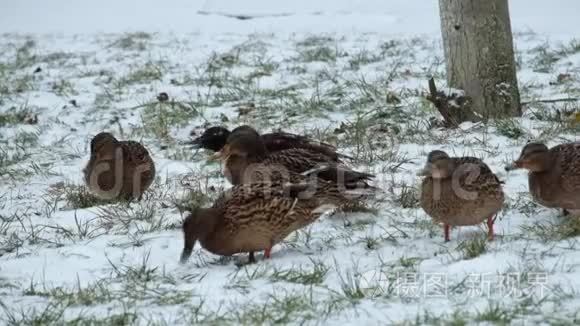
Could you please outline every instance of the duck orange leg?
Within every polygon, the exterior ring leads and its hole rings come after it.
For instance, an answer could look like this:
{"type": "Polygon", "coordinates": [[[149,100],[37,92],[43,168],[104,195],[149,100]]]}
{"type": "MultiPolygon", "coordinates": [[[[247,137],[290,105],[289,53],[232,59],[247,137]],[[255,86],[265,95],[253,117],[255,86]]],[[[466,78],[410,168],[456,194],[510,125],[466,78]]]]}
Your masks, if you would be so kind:
{"type": "Polygon", "coordinates": [[[445,242],[449,242],[450,240],[450,225],[448,224],[444,224],[444,234],[445,242]]]}
{"type": "Polygon", "coordinates": [[[491,241],[494,239],[494,228],[493,230],[494,221],[493,216],[491,216],[487,218],[488,236],[488,240],[491,241]]]}
{"type": "Polygon", "coordinates": [[[271,248],[272,250],[271,246],[270,248],[265,249],[264,257],[268,259],[270,258],[271,254],[271,248]]]}

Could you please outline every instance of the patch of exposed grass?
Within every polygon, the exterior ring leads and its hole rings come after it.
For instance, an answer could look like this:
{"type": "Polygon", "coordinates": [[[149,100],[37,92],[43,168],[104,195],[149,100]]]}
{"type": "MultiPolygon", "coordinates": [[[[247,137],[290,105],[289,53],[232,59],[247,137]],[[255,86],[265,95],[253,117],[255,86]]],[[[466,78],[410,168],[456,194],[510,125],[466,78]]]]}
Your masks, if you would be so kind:
{"type": "Polygon", "coordinates": [[[449,314],[436,315],[427,311],[420,314],[413,320],[409,320],[394,324],[400,326],[412,326],[410,325],[419,326],[425,325],[442,326],[465,326],[470,324],[471,318],[465,313],[459,310],[449,314]]]}
{"type": "Polygon", "coordinates": [[[404,269],[408,269],[415,270],[417,266],[423,259],[418,257],[409,257],[403,256],[399,258],[399,263],[404,269]]]}
{"type": "Polygon", "coordinates": [[[302,324],[312,320],[321,318],[316,312],[316,304],[312,301],[312,297],[301,293],[295,293],[297,294],[271,295],[265,303],[261,303],[251,304],[241,309],[235,307],[231,312],[231,318],[236,324],[247,325],[257,325],[277,323],[284,324],[294,322],[302,324]]]}
{"type": "Polygon", "coordinates": [[[3,219],[0,223],[0,257],[6,254],[16,252],[26,243],[26,239],[17,231],[13,229],[10,222],[3,219]]]}
{"type": "Polygon", "coordinates": [[[176,198],[172,200],[174,205],[181,211],[192,211],[198,208],[206,206],[214,202],[222,193],[223,189],[219,188],[218,189],[210,183],[212,175],[202,175],[200,172],[195,174],[192,174],[183,179],[183,183],[187,186],[187,191],[184,197],[176,198]]]}
{"type": "Polygon", "coordinates": [[[374,215],[378,215],[379,211],[379,208],[369,203],[364,200],[358,200],[354,201],[351,201],[340,207],[341,211],[347,213],[368,213],[374,215]]]}
{"type": "Polygon", "coordinates": [[[151,34],[144,32],[135,32],[133,33],[127,33],[117,39],[110,44],[111,47],[119,48],[123,50],[142,51],[146,50],[148,45],[152,38],[151,34]]]}
{"type": "Polygon", "coordinates": [[[471,259],[475,258],[479,256],[485,252],[487,247],[487,237],[478,237],[463,241],[458,245],[457,250],[462,251],[464,259],[471,259]]]}
{"type": "Polygon", "coordinates": [[[494,121],[494,126],[499,134],[512,139],[517,139],[521,138],[527,134],[526,132],[515,119],[503,119],[494,121]]]}
{"type": "Polygon", "coordinates": [[[382,60],[383,58],[382,56],[375,54],[368,50],[364,49],[352,56],[348,61],[350,69],[355,70],[359,70],[361,66],[362,66],[378,62],[382,60]]]}
{"type": "Polygon", "coordinates": [[[57,96],[64,97],[73,96],[78,94],[75,89],[72,83],[69,81],[65,79],[60,79],[52,83],[52,90],[57,96]]]}
{"type": "Polygon", "coordinates": [[[112,203],[112,201],[104,200],[97,197],[90,192],[87,186],[83,185],[78,185],[61,183],[54,185],[50,188],[49,193],[58,199],[62,198],[66,201],[68,206],[72,209],[81,209],[103,205],[110,204],[112,203]]]}
{"type": "Polygon", "coordinates": [[[170,139],[170,133],[172,128],[180,127],[186,125],[193,119],[199,116],[199,111],[192,103],[182,102],[171,101],[167,102],[155,102],[146,104],[142,114],[142,118],[144,125],[144,130],[152,134],[157,138],[166,139],[170,139]]]}
{"type": "Polygon", "coordinates": [[[79,280],[76,287],[72,288],[57,287],[49,289],[39,289],[37,285],[32,282],[29,287],[25,290],[23,294],[29,296],[36,296],[45,297],[51,299],[54,304],[63,305],[68,307],[73,306],[88,306],[102,304],[110,302],[113,298],[113,294],[107,287],[107,282],[102,281],[82,287],[79,280]]]}
{"type": "Polygon", "coordinates": [[[522,230],[527,233],[531,234],[545,241],[550,240],[564,240],[566,239],[580,236],[580,219],[574,218],[565,218],[560,221],[552,222],[541,222],[535,223],[531,225],[526,225],[522,226],[522,230]]]}
{"type": "Polygon", "coordinates": [[[15,309],[0,300],[0,307],[4,310],[4,314],[0,319],[9,325],[54,325],[64,323],[64,315],[67,307],[62,305],[52,303],[44,306],[43,308],[37,308],[37,307],[26,309],[21,308],[19,309],[15,309]]]}
{"type": "Polygon", "coordinates": [[[419,192],[417,188],[413,186],[402,185],[400,191],[396,193],[394,198],[395,202],[403,208],[415,208],[419,207],[419,192]]]}
{"type": "Polygon", "coordinates": [[[312,268],[305,267],[301,266],[297,267],[293,267],[288,269],[276,270],[270,275],[270,279],[275,282],[279,281],[283,281],[293,283],[308,285],[322,284],[324,281],[329,269],[323,262],[317,261],[312,260],[312,268]]]}
{"type": "Polygon", "coordinates": [[[301,47],[311,47],[323,45],[330,43],[335,43],[336,41],[333,37],[324,35],[311,35],[298,42],[297,41],[296,46],[301,47]]]}
{"type": "Polygon", "coordinates": [[[537,46],[530,51],[534,56],[531,61],[530,64],[534,71],[535,72],[545,73],[549,73],[553,71],[555,63],[557,63],[562,57],[562,53],[553,50],[550,44],[547,42],[537,46]]]}
{"type": "Polygon", "coordinates": [[[495,325],[510,325],[512,321],[515,317],[514,313],[508,308],[498,303],[490,303],[486,309],[477,313],[475,317],[475,321],[480,322],[487,322],[491,323],[495,325]]]}
{"type": "Polygon", "coordinates": [[[0,101],[4,97],[10,98],[15,95],[21,94],[26,92],[34,90],[36,86],[35,81],[32,75],[28,74],[22,75],[11,75],[5,78],[0,78],[0,101]]]}
{"type": "Polygon", "coordinates": [[[154,62],[150,61],[139,67],[135,68],[129,73],[125,76],[121,78],[119,82],[126,85],[144,84],[149,83],[155,81],[159,81],[163,79],[164,73],[164,68],[162,62],[154,62]]]}
{"type": "Polygon", "coordinates": [[[160,203],[149,198],[143,198],[140,202],[130,205],[123,203],[99,208],[97,218],[100,226],[117,234],[146,233],[164,230],[174,227],[171,221],[165,220],[165,212],[160,209],[160,203]]]}
{"type": "Polygon", "coordinates": [[[0,148],[0,176],[2,179],[17,180],[28,177],[34,173],[32,171],[24,167],[20,164],[30,157],[30,153],[26,149],[22,147],[10,148],[0,148]]]}
{"type": "Polygon", "coordinates": [[[11,108],[5,112],[0,112],[0,128],[7,125],[24,124],[34,124],[37,122],[37,118],[34,119],[35,115],[28,106],[25,105],[18,108],[14,107],[11,108]]]}
{"type": "Polygon", "coordinates": [[[297,61],[304,62],[335,62],[340,55],[341,55],[336,47],[332,47],[325,45],[320,45],[322,46],[311,47],[299,49],[297,61]]]}

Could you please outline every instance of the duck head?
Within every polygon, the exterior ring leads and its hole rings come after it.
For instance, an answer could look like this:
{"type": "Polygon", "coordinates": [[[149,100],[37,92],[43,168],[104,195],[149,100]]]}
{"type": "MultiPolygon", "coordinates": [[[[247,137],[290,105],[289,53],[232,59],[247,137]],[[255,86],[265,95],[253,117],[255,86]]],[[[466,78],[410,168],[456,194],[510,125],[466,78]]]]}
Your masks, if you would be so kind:
{"type": "Polygon", "coordinates": [[[527,144],[522,150],[520,155],[518,159],[505,167],[505,171],[509,171],[517,169],[526,169],[532,172],[540,172],[544,171],[548,169],[550,165],[550,153],[548,148],[545,144],[536,142],[532,142],[527,144]]]}
{"type": "Polygon", "coordinates": [[[222,150],[213,157],[218,158],[224,161],[226,161],[233,156],[250,160],[259,160],[263,158],[267,155],[267,149],[260,135],[256,130],[249,126],[241,126],[234,129],[229,136],[222,150]]]}
{"type": "Polygon", "coordinates": [[[218,218],[216,209],[211,208],[197,208],[188,214],[183,223],[182,228],[184,236],[184,247],[180,259],[180,263],[186,263],[193,251],[195,244],[198,240],[203,242],[206,236],[214,231],[218,218]]]}
{"type": "Polygon", "coordinates": [[[434,150],[428,154],[427,161],[423,169],[418,172],[417,175],[422,176],[431,177],[435,179],[442,179],[450,177],[455,169],[455,165],[454,161],[450,158],[448,154],[443,151],[438,150],[434,150]]]}
{"type": "Polygon", "coordinates": [[[227,128],[219,126],[214,126],[216,127],[211,127],[205,130],[202,135],[187,143],[195,148],[202,148],[210,150],[217,152],[221,150],[224,146],[228,138],[231,133],[227,128]]]}
{"type": "Polygon", "coordinates": [[[112,157],[114,153],[116,148],[118,148],[119,142],[112,134],[105,132],[101,132],[92,138],[90,147],[91,153],[91,157],[112,157]]]}

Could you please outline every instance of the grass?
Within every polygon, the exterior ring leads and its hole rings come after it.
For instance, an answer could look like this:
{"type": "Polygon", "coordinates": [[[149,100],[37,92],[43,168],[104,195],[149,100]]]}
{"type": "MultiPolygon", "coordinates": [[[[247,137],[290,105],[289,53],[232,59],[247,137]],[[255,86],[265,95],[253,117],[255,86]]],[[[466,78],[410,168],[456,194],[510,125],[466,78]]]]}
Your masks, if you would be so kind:
{"type": "Polygon", "coordinates": [[[329,46],[323,45],[323,46],[301,49],[299,51],[298,57],[298,61],[307,62],[305,63],[316,62],[335,62],[339,54],[337,49],[329,46]]]}
{"type": "Polygon", "coordinates": [[[17,108],[13,107],[5,112],[0,112],[0,127],[11,125],[24,124],[33,124],[34,120],[33,118],[34,114],[28,106],[25,105],[17,108]]]}
{"type": "Polygon", "coordinates": [[[162,80],[164,72],[163,62],[155,62],[149,61],[142,65],[134,68],[125,76],[120,80],[121,83],[126,85],[141,84],[150,83],[150,82],[162,80]]]}
{"type": "Polygon", "coordinates": [[[323,262],[311,260],[311,268],[302,266],[289,268],[289,269],[274,270],[270,277],[271,280],[277,282],[282,281],[299,284],[306,285],[311,285],[322,284],[324,280],[330,269],[323,262]]]}
{"type": "Polygon", "coordinates": [[[480,312],[478,312],[475,318],[475,321],[480,322],[487,322],[491,323],[495,325],[510,325],[512,321],[515,317],[513,312],[509,309],[498,303],[490,303],[486,309],[480,312]]]}
{"type": "Polygon", "coordinates": [[[296,322],[304,323],[310,320],[320,319],[316,312],[315,304],[312,300],[312,297],[291,293],[289,294],[279,294],[275,296],[269,296],[265,303],[250,304],[250,305],[241,310],[235,309],[231,312],[232,320],[237,324],[252,325],[278,323],[283,324],[285,323],[296,322]]]}
{"type": "Polygon", "coordinates": [[[359,70],[362,66],[378,62],[380,62],[383,58],[381,55],[373,53],[368,50],[364,49],[352,56],[349,60],[349,65],[352,70],[359,70]]]}
{"type": "Polygon", "coordinates": [[[112,203],[112,201],[107,200],[103,200],[97,197],[90,192],[87,186],[83,185],[78,185],[67,183],[54,184],[48,193],[58,200],[62,198],[66,201],[67,205],[72,209],[81,209],[98,206],[105,205],[112,203]]]}
{"type": "Polygon", "coordinates": [[[494,126],[499,134],[511,139],[519,139],[527,135],[526,131],[525,131],[515,119],[502,119],[494,121],[494,126]]]}
{"type": "Polygon", "coordinates": [[[99,225],[107,230],[116,234],[128,235],[136,233],[140,234],[153,232],[162,230],[166,230],[174,227],[174,223],[165,219],[165,213],[161,208],[160,203],[151,199],[145,198],[137,203],[129,205],[123,203],[98,208],[97,220],[99,225]]]}
{"type": "Polygon", "coordinates": [[[77,91],[75,89],[73,84],[69,81],[64,79],[60,79],[53,83],[51,87],[53,92],[58,96],[63,97],[68,97],[76,95],[78,95],[77,91]]]}
{"type": "Polygon", "coordinates": [[[488,239],[485,237],[477,237],[472,239],[463,241],[458,245],[457,250],[463,253],[463,257],[466,259],[473,259],[478,257],[486,252],[488,239]]]}
{"type": "MultiPolygon", "coordinates": [[[[443,231],[420,210],[414,173],[424,162],[423,152],[443,146],[460,154],[467,146],[486,153],[492,169],[500,169],[499,159],[510,157],[497,142],[519,143],[529,135],[555,142],[578,131],[564,119],[578,109],[574,106],[533,105],[536,116],[496,121],[489,130],[479,126],[460,132],[440,129],[432,119],[436,113],[423,97],[425,75],[445,76],[439,46],[424,40],[385,40],[375,48],[363,48],[358,41],[319,34],[288,42],[268,36],[252,35],[239,44],[212,53],[205,59],[177,60],[182,56],[165,53],[192,48],[190,41],[140,33],[99,36],[82,54],[56,51],[44,40],[41,46],[20,36],[11,38],[0,63],[0,129],[0,171],[4,187],[0,187],[0,254],[9,266],[55,253],[67,261],[81,259],[90,279],[66,282],[46,272],[40,263],[29,268],[39,283],[21,284],[10,279],[0,281],[0,292],[7,297],[0,311],[0,324],[122,325],[338,323],[385,315],[388,324],[429,325],[513,324],[540,312],[548,323],[574,324],[570,313],[550,319],[549,300],[524,306],[515,300],[503,303],[476,298],[466,302],[455,292],[439,304],[426,298],[422,303],[427,310],[408,320],[392,312],[402,304],[414,309],[420,299],[398,295],[395,273],[425,273],[450,263],[449,257],[472,259],[465,264],[474,264],[490,249],[483,236],[463,241],[456,247],[443,243],[443,231]],[[179,226],[184,210],[211,205],[220,193],[221,167],[205,162],[207,157],[180,145],[190,130],[218,124],[230,127],[248,123],[265,132],[280,129],[308,135],[337,145],[340,151],[355,157],[353,167],[372,166],[371,172],[383,178],[384,197],[371,202],[359,202],[344,209],[340,218],[324,218],[284,240],[271,260],[258,259],[255,265],[236,266],[236,261],[246,261],[246,254],[223,259],[197,247],[190,266],[176,265],[183,241],[179,226]],[[145,140],[159,164],[158,179],[141,202],[119,203],[98,201],[85,187],[62,180],[76,180],[86,151],[85,135],[101,129],[117,131],[127,139],[145,140]],[[36,95],[47,93],[62,97],[57,105],[40,103],[36,95]],[[60,139],[69,140],[77,150],[74,155],[61,155],[60,139]],[[162,103],[154,97],[166,91],[171,99],[162,103]],[[99,252],[105,252],[110,262],[101,265],[99,252]],[[210,282],[213,287],[211,299],[205,290],[210,282]],[[352,212],[375,214],[361,218],[352,212]],[[34,300],[33,309],[22,305],[34,300]],[[327,264],[331,256],[340,263],[327,264]],[[66,104],[74,95],[76,105],[66,104]]],[[[496,252],[521,254],[521,260],[543,259],[550,265],[554,259],[570,260],[580,228],[572,223],[563,221],[535,223],[504,237],[496,252]]],[[[577,41],[521,55],[521,68],[527,71],[534,65],[552,74],[566,56],[578,52],[577,41]]],[[[527,198],[511,193],[504,217],[517,220],[536,217],[541,209],[527,198]]],[[[547,85],[527,83],[522,79],[529,99],[547,85]]],[[[560,87],[574,96],[574,79],[552,87],[560,87]]],[[[577,293],[549,289],[572,302],[577,293]]],[[[522,270],[521,285],[529,284],[532,270],[522,270]]],[[[551,272],[574,275],[574,266],[551,272]]],[[[463,273],[449,275],[454,285],[463,273]]],[[[74,273],[78,264],[67,265],[74,273]]],[[[574,72],[575,63],[566,68],[574,72]]]]}
{"type": "Polygon", "coordinates": [[[127,51],[144,51],[148,48],[149,43],[152,39],[152,35],[148,33],[144,32],[135,32],[133,33],[127,33],[121,36],[117,39],[112,42],[109,46],[121,49],[127,51]]]}
{"type": "Polygon", "coordinates": [[[187,124],[193,119],[199,116],[199,112],[195,106],[191,103],[183,102],[170,101],[168,102],[154,102],[146,104],[143,109],[142,118],[144,131],[157,138],[164,139],[171,139],[171,131],[187,124]]]}
{"type": "Polygon", "coordinates": [[[561,221],[553,222],[539,222],[522,226],[524,233],[530,234],[545,241],[563,240],[580,236],[580,220],[575,218],[566,218],[561,221]]]}
{"type": "Polygon", "coordinates": [[[415,208],[419,207],[419,192],[417,188],[413,186],[403,185],[400,190],[395,196],[395,203],[404,208],[415,208]]]}

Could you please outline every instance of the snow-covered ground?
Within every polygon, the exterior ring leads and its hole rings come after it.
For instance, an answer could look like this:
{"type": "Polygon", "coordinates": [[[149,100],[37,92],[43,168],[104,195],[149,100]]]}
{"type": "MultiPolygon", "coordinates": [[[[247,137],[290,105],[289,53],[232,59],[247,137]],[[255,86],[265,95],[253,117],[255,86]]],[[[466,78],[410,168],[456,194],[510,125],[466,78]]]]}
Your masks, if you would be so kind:
{"type": "Polygon", "coordinates": [[[577,0],[544,1],[510,0],[522,98],[528,104],[523,118],[481,124],[465,124],[457,131],[433,127],[436,110],[422,97],[429,75],[444,85],[444,70],[436,0],[349,1],[182,1],[45,1],[0,1],[0,317],[1,324],[190,324],[194,323],[237,324],[471,324],[475,323],[575,325],[580,318],[580,255],[577,248],[580,226],[530,201],[525,172],[504,173],[503,168],[530,138],[544,140],[551,145],[577,138],[578,127],[567,117],[580,110],[578,102],[537,103],[537,99],[580,97],[580,46],[577,15],[580,5],[577,0]],[[180,144],[209,125],[222,124],[232,127],[243,123],[250,124],[265,132],[282,128],[336,144],[341,151],[358,159],[354,166],[377,173],[377,184],[386,192],[362,212],[341,214],[323,219],[289,237],[286,242],[274,248],[272,259],[242,267],[197,248],[189,264],[177,264],[182,247],[181,214],[174,203],[182,203],[192,191],[196,201],[206,204],[227,184],[204,152],[195,152],[180,144]],[[452,229],[452,241],[444,244],[442,230],[419,208],[416,198],[419,179],[415,175],[432,149],[482,157],[505,183],[507,202],[496,223],[497,241],[484,242],[484,226],[452,229]],[[99,204],[83,191],[81,171],[88,158],[89,138],[105,129],[122,138],[142,141],[155,158],[159,178],[142,202],[130,204],[99,204]],[[155,98],[161,92],[167,92],[173,101],[160,104],[155,98]]]}

